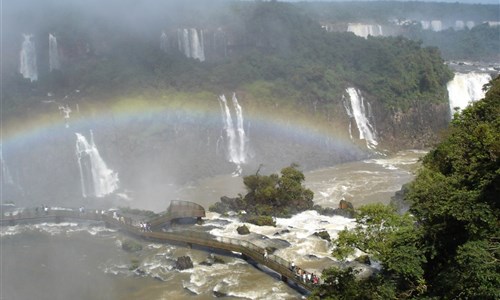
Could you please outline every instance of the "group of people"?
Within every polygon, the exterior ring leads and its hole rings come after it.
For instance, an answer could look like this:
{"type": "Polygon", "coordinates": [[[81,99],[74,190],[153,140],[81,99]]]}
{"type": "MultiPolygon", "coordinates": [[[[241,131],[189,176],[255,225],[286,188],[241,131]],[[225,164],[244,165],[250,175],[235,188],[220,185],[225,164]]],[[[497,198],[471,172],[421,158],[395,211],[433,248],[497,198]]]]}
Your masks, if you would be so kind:
{"type": "MultiPolygon", "coordinates": [[[[43,203],[40,210],[46,214],[48,214],[49,208],[49,207],[44,205],[43,203]]],[[[39,207],[36,207],[35,210],[35,211],[38,216],[39,211],[39,207]]]]}
{"type": "Polygon", "coordinates": [[[141,220],[140,225],[141,231],[146,232],[152,232],[151,225],[149,222],[142,222],[141,220]]]}
{"type": "Polygon", "coordinates": [[[290,270],[295,273],[295,275],[298,279],[307,284],[315,284],[315,285],[320,283],[319,277],[314,274],[314,273],[309,272],[297,266],[296,267],[294,262],[292,262],[290,266],[290,270]]]}

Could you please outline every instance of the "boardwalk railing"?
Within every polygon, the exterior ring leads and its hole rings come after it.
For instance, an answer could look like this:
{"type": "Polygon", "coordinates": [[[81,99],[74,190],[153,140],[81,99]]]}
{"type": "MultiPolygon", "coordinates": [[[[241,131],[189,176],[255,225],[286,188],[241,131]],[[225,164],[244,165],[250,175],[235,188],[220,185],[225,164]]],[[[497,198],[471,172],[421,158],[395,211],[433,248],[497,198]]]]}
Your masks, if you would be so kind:
{"type": "Polygon", "coordinates": [[[184,243],[190,246],[196,245],[209,248],[241,253],[244,259],[250,258],[257,263],[263,265],[281,275],[281,279],[286,282],[293,282],[307,291],[311,291],[313,287],[311,283],[303,281],[291,268],[290,262],[276,255],[271,254],[265,257],[265,249],[254,244],[248,241],[233,238],[214,236],[207,233],[188,231],[162,232],[163,231],[144,231],[138,227],[133,225],[135,223],[129,218],[125,218],[114,216],[108,213],[104,213],[97,211],[88,211],[83,213],[78,211],[70,210],[51,210],[46,212],[40,211],[38,213],[32,210],[25,210],[12,215],[2,216],[0,219],[0,226],[10,226],[18,224],[31,223],[37,221],[49,220],[57,223],[72,220],[86,220],[101,221],[111,226],[117,227],[129,234],[151,240],[162,242],[175,242],[184,243]]]}

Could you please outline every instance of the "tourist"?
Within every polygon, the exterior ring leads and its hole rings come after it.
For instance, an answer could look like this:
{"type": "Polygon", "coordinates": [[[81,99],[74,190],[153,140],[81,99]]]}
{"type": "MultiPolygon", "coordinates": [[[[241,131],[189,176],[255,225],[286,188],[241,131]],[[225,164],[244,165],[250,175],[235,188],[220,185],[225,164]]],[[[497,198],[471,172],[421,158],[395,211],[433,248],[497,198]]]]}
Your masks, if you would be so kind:
{"type": "Polygon", "coordinates": [[[291,271],[294,272],[296,267],[294,262],[292,262],[290,268],[291,271]]]}
{"type": "Polygon", "coordinates": [[[266,248],[264,251],[264,258],[266,261],[268,257],[268,253],[266,248]]]}

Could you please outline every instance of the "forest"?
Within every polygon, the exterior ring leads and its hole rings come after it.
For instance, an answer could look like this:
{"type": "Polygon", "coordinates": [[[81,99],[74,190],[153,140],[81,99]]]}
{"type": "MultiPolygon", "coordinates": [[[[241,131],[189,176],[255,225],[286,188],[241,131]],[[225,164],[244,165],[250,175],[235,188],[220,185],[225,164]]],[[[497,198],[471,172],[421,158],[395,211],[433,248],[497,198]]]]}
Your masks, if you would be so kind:
{"type": "Polygon", "coordinates": [[[82,15],[72,11],[73,19],[66,18],[40,27],[38,36],[44,36],[50,32],[56,32],[59,37],[59,43],[65,50],[67,63],[62,70],[42,71],[38,82],[30,82],[14,72],[7,72],[4,76],[4,109],[11,111],[21,110],[49,92],[62,95],[77,89],[100,98],[112,97],[122,95],[155,93],[170,90],[189,92],[207,91],[218,94],[221,89],[246,89],[251,93],[257,94],[263,89],[275,99],[305,106],[315,103],[320,107],[326,108],[339,101],[346,87],[354,85],[380,101],[388,108],[406,109],[418,100],[423,103],[437,103],[446,101],[445,85],[452,77],[451,71],[444,65],[438,49],[433,47],[423,47],[422,43],[401,37],[367,38],[357,37],[350,33],[326,32],[305,12],[295,5],[279,2],[257,2],[253,3],[234,3],[230,6],[225,25],[232,25],[233,35],[239,37],[231,55],[219,60],[202,62],[184,57],[177,49],[165,52],[159,48],[159,36],[144,35],[114,27],[105,20],[82,15]],[[92,44],[106,43],[104,50],[93,50],[92,44]],[[91,46],[89,51],[82,51],[86,44],[91,46]]]}
{"type": "Polygon", "coordinates": [[[355,229],[342,231],[335,242],[333,256],[344,260],[357,249],[367,253],[372,260],[380,262],[383,268],[379,273],[361,280],[356,277],[357,271],[352,268],[333,268],[323,272],[324,284],[314,291],[310,299],[497,299],[500,294],[500,236],[499,225],[500,208],[498,198],[500,191],[500,76],[491,82],[486,97],[455,116],[444,140],[426,155],[416,178],[409,186],[404,199],[410,204],[410,211],[401,215],[392,207],[379,204],[368,205],[358,209],[356,219],[358,223],[355,229]]]}

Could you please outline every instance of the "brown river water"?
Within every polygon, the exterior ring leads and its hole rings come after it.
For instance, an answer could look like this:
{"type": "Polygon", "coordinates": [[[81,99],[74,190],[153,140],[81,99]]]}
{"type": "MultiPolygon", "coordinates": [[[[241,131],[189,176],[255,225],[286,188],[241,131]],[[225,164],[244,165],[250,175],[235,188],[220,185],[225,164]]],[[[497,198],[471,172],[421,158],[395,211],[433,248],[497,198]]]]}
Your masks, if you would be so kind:
{"type": "MultiPolygon", "coordinates": [[[[0,228],[0,265],[1,269],[0,290],[0,300],[45,299],[49,300],[64,299],[80,300],[101,299],[214,299],[221,295],[226,299],[300,299],[303,295],[282,282],[277,277],[258,269],[236,256],[219,255],[226,263],[208,266],[201,264],[209,255],[209,250],[191,249],[176,245],[160,244],[142,241],[143,250],[137,253],[127,253],[121,249],[121,242],[130,238],[96,223],[81,224],[62,223],[58,224],[21,225],[0,228]],[[175,258],[188,254],[194,262],[194,269],[182,271],[174,270],[175,258]],[[139,263],[139,270],[129,270],[134,259],[139,263]]],[[[376,202],[389,203],[391,196],[405,183],[411,180],[419,164],[418,159],[425,153],[420,151],[402,151],[391,157],[346,163],[305,173],[307,186],[315,193],[315,203],[335,208],[342,196],[356,206],[376,202]]],[[[194,225],[196,230],[208,231],[214,235],[246,239],[260,246],[272,244],[278,248],[275,254],[317,274],[325,267],[336,263],[330,258],[331,244],[312,235],[315,231],[326,230],[334,238],[340,230],[354,226],[353,220],[337,216],[333,217],[320,216],[315,211],[308,211],[287,219],[277,219],[277,227],[248,225],[252,233],[248,236],[238,236],[235,229],[241,224],[238,220],[209,212],[203,226],[194,225]]],[[[175,198],[183,200],[204,199],[202,205],[208,207],[224,195],[232,197],[245,192],[241,177],[226,175],[206,179],[180,188],[175,198]]]]}

